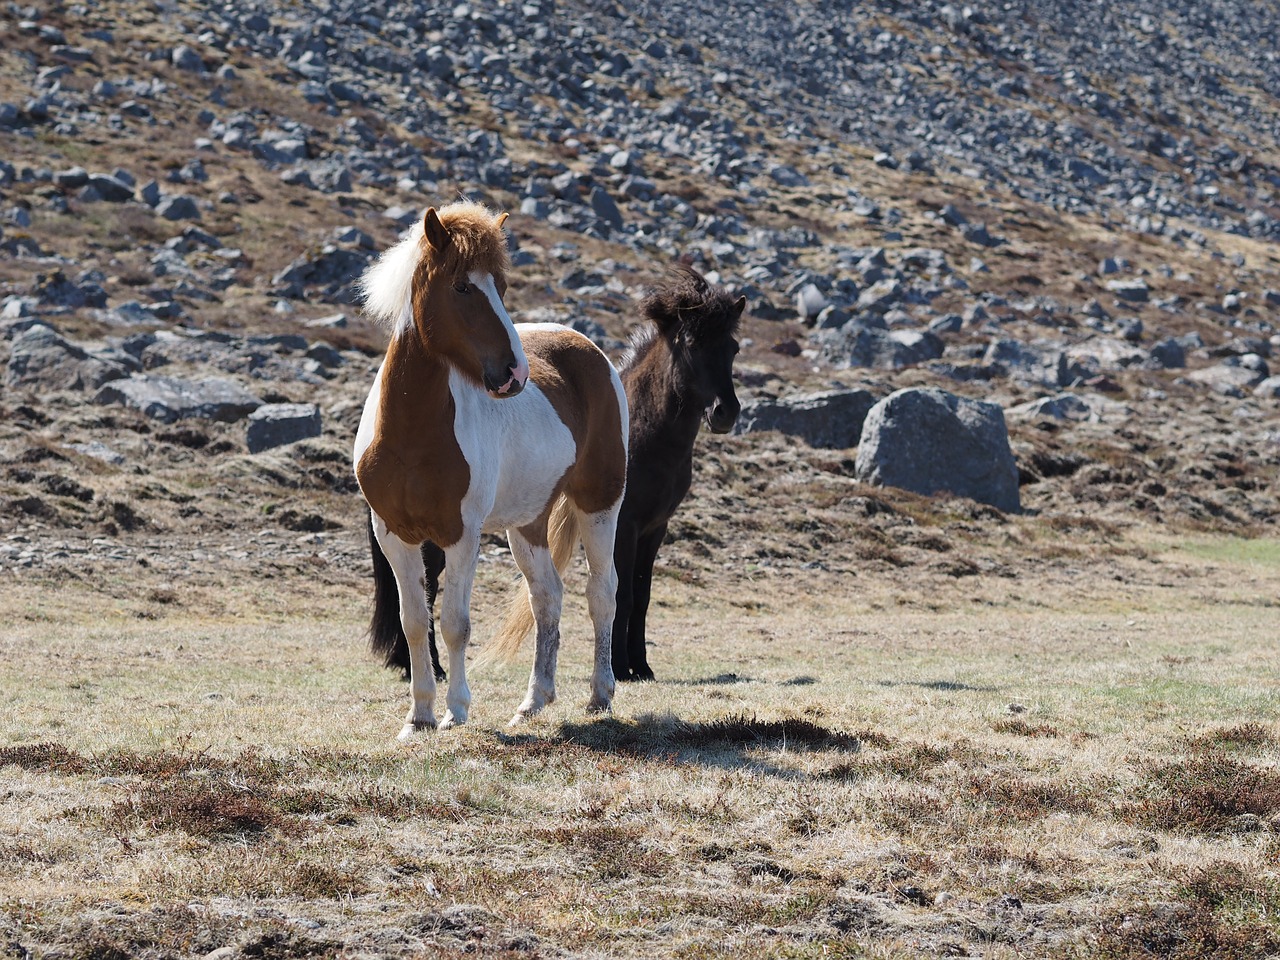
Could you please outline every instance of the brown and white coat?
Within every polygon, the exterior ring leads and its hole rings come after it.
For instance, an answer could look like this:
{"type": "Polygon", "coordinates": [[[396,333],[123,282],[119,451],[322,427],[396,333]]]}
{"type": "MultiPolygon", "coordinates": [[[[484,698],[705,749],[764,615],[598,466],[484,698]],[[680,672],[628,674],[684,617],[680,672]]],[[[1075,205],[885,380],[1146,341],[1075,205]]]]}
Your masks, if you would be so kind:
{"type": "Polygon", "coordinates": [[[512,553],[525,578],[537,629],[535,662],[527,693],[512,722],[529,717],[554,700],[562,584],[551,557],[548,523],[555,509],[572,521],[552,526],[551,536],[581,537],[589,567],[587,594],[597,642],[589,710],[608,710],[615,687],[609,653],[616,583],[612,553],[625,479],[628,429],[626,400],[619,377],[607,358],[585,337],[557,324],[514,325],[503,304],[507,265],[502,220],[477,204],[462,202],[428,213],[409,235],[371,267],[364,280],[366,310],[392,327],[392,338],[365,405],[353,452],[356,477],[370,506],[377,543],[395,573],[402,625],[410,648],[412,706],[400,736],[435,726],[435,679],[425,645],[429,620],[419,544],[429,540],[444,548],[449,575],[442,598],[441,631],[449,651],[450,677],[443,727],[465,722],[471,700],[465,669],[471,591],[482,531],[507,530],[512,553]]]}

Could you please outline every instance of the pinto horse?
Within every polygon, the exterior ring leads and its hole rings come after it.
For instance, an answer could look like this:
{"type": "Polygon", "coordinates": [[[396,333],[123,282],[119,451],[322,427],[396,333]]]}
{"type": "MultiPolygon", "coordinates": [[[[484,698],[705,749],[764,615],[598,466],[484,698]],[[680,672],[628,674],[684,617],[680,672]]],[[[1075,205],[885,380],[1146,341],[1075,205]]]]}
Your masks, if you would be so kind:
{"type": "Polygon", "coordinates": [[[361,280],[367,312],[391,327],[390,344],[365,404],[353,451],[355,474],[370,509],[376,574],[379,552],[394,575],[400,624],[409,652],[411,706],[399,738],[436,727],[436,680],[427,644],[432,621],[425,588],[424,542],[440,545],[450,571],[441,600],[441,630],[449,654],[450,677],[441,729],[466,722],[471,698],[464,669],[470,631],[470,601],[482,532],[504,529],[527,590],[525,605],[537,627],[534,663],[526,695],[511,722],[528,719],[554,700],[563,584],[552,558],[583,544],[588,564],[587,598],[596,641],[588,711],[608,711],[615,690],[610,646],[617,580],[613,562],[614,537],[625,483],[628,436],[627,403],[619,376],[603,353],[584,336],[555,324],[513,325],[503,303],[509,262],[502,224],[506,220],[478,204],[461,202],[428,211],[405,239],[382,255],[361,280]]]}
{"type": "MultiPolygon", "coordinates": [[[[723,287],[713,286],[690,267],[676,267],[665,283],[647,293],[640,306],[647,322],[633,338],[620,372],[631,412],[627,486],[618,523],[614,557],[619,579],[612,636],[612,667],[617,680],[654,680],[648,661],[645,627],[654,563],[672,516],[691,488],[693,449],[702,422],[717,434],[730,432],[741,409],[733,387],[733,362],[738,350],[736,335],[746,298],[734,298],[723,287]]],[[[371,633],[374,650],[383,656],[387,667],[409,669],[409,652],[392,603],[376,604],[371,633]]],[[[533,622],[518,597],[499,636],[505,653],[511,653],[533,622]]],[[[430,610],[445,563],[445,553],[429,542],[422,545],[427,603],[430,610]]],[[[443,677],[432,634],[428,639],[438,677],[443,677]]],[[[570,556],[563,552],[554,559],[562,571],[570,556]]]]}

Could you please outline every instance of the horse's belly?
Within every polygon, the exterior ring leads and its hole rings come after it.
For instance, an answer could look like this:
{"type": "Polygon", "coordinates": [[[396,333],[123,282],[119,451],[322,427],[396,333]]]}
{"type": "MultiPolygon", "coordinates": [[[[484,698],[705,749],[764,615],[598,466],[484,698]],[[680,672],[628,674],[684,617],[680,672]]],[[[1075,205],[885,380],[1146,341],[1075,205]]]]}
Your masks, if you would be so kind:
{"type": "Polygon", "coordinates": [[[500,473],[493,507],[484,523],[486,531],[504,530],[530,523],[542,514],[574,462],[575,446],[571,434],[557,418],[556,423],[563,433],[539,442],[528,436],[513,439],[512,456],[505,457],[500,473]]]}

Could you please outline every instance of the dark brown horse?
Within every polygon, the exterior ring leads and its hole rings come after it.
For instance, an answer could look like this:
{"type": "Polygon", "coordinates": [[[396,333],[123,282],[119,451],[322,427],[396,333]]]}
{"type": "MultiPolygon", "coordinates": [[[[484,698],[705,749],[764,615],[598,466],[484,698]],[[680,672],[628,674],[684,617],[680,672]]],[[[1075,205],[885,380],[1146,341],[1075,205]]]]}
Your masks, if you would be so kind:
{"type": "Polygon", "coordinates": [[[647,658],[645,626],[654,563],[672,517],[691,487],[694,442],[703,421],[715,433],[730,432],[741,410],[733,386],[732,365],[739,348],[735,335],[746,302],[711,284],[691,268],[681,267],[642,300],[642,311],[649,322],[633,339],[631,348],[622,361],[621,375],[631,414],[627,485],[618,524],[614,557],[619,579],[613,637],[613,670],[618,680],[654,680],[647,658]]]}
{"type": "MultiPolygon", "coordinates": [[[[650,680],[655,677],[647,661],[645,626],[654,563],[671,518],[691,487],[694,442],[703,422],[715,433],[728,433],[741,410],[732,385],[732,362],[739,349],[735,334],[746,302],[711,284],[691,268],[680,266],[642,301],[641,309],[648,322],[632,339],[631,347],[622,361],[621,375],[631,413],[627,485],[618,522],[614,558],[619,580],[613,629],[613,669],[617,680],[650,680]]],[[[389,667],[408,670],[408,653],[396,607],[395,584],[389,569],[374,572],[382,598],[376,605],[371,631],[372,646],[389,667]]],[[[421,545],[429,610],[445,563],[444,552],[428,542],[421,545]]],[[[509,648],[533,624],[527,603],[517,602],[502,633],[509,648]]],[[[431,632],[430,648],[438,677],[443,677],[431,632]]],[[[570,555],[552,558],[562,570],[570,555]]]]}

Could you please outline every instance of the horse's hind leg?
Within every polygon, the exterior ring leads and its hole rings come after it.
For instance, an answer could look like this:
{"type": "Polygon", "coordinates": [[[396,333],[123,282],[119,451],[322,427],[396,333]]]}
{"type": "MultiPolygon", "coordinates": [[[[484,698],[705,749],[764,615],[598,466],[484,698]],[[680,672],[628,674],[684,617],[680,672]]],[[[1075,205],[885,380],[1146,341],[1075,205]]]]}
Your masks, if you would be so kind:
{"type": "Polygon", "coordinates": [[[548,547],[530,538],[531,530],[524,531],[513,529],[508,531],[509,544],[514,558],[525,579],[536,627],[535,658],[527,693],[510,722],[514,725],[534,715],[555,700],[555,676],[560,638],[560,621],[563,592],[563,584],[548,547]]]}
{"type": "Polygon", "coordinates": [[[633,606],[633,574],[636,557],[636,531],[634,523],[620,520],[617,528],[614,553],[615,573],[618,578],[618,587],[615,595],[616,607],[612,631],[612,669],[616,680],[622,682],[632,680],[632,667],[628,647],[629,623],[633,606]]]}
{"type": "Polygon", "coordinates": [[[666,532],[665,523],[661,528],[640,538],[636,552],[633,582],[634,586],[627,635],[628,655],[633,678],[637,680],[655,680],[654,674],[647,660],[646,627],[646,616],[651,594],[653,566],[666,532]]]}
{"type": "Polygon", "coordinates": [[[615,688],[615,680],[612,662],[612,630],[616,607],[617,575],[614,564],[614,545],[619,508],[616,503],[613,508],[592,513],[578,513],[580,535],[589,568],[587,591],[588,605],[595,632],[595,655],[588,712],[605,712],[610,710],[615,688]]]}
{"type": "Polygon", "coordinates": [[[434,608],[439,589],[440,579],[445,567],[446,559],[444,550],[430,541],[425,541],[420,548],[424,564],[424,582],[428,612],[432,618],[429,622],[428,643],[435,679],[441,681],[447,679],[447,674],[442,665],[437,647],[434,626],[434,608]]]}
{"type": "Polygon", "coordinates": [[[434,708],[436,684],[428,646],[428,632],[431,616],[424,587],[424,566],[421,552],[416,545],[406,544],[387,529],[385,522],[375,515],[373,525],[376,538],[394,573],[399,597],[401,624],[407,641],[410,663],[410,687],[412,704],[399,737],[404,740],[415,732],[436,727],[434,708]]]}

